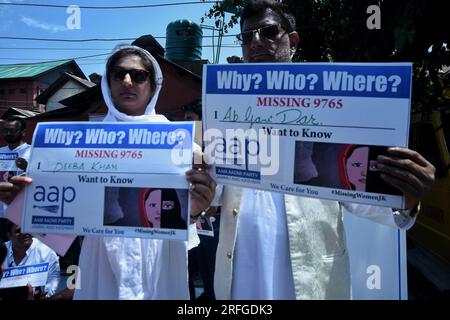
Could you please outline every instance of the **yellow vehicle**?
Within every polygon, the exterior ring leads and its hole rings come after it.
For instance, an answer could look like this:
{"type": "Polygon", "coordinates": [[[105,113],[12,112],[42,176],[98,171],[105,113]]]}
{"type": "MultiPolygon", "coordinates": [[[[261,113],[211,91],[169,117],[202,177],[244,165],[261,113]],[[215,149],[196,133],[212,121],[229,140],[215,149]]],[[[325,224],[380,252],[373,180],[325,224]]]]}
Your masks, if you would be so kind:
{"type": "Polygon", "coordinates": [[[413,114],[411,124],[411,136],[410,147],[425,156],[436,168],[436,181],[430,192],[426,196],[421,203],[421,210],[414,227],[408,231],[408,237],[439,258],[450,268],[450,157],[449,153],[450,139],[450,106],[427,114],[413,114]]]}

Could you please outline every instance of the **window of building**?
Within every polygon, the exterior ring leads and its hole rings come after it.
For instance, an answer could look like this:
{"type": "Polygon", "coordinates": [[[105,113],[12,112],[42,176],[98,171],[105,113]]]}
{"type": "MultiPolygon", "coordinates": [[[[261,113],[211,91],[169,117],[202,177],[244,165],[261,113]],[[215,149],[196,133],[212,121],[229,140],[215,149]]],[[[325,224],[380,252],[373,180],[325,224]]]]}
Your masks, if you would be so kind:
{"type": "Polygon", "coordinates": [[[22,94],[26,94],[27,93],[27,89],[25,88],[20,88],[20,93],[22,94]]]}
{"type": "Polygon", "coordinates": [[[8,93],[11,94],[15,94],[15,89],[14,88],[10,88],[9,90],[8,88],[8,93]]]}
{"type": "Polygon", "coordinates": [[[4,95],[5,94],[5,90],[4,89],[0,89],[0,95],[4,95]]]}

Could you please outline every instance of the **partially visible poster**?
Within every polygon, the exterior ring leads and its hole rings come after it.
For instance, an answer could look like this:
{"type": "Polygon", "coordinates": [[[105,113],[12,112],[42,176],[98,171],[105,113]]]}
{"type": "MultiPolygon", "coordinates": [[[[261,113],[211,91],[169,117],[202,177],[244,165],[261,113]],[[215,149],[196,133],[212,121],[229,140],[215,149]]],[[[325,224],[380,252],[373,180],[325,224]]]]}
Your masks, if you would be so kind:
{"type": "Polygon", "coordinates": [[[192,153],[194,124],[186,122],[166,123],[101,123],[83,122],[65,123],[39,123],[35,131],[32,154],[28,168],[28,175],[33,178],[33,182],[26,190],[22,228],[29,233],[45,233],[152,238],[178,240],[186,241],[188,236],[187,230],[189,213],[189,186],[184,173],[192,167],[192,153]]]}
{"type": "Polygon", "coordinates": [[[3,275],[0,282],[0,288],[8,288],[26,286],[29,284],[33,287],[45,286],[48,276],[48,263],[43,263],[41,264],[29,265],[3,269],[3,275]]]}

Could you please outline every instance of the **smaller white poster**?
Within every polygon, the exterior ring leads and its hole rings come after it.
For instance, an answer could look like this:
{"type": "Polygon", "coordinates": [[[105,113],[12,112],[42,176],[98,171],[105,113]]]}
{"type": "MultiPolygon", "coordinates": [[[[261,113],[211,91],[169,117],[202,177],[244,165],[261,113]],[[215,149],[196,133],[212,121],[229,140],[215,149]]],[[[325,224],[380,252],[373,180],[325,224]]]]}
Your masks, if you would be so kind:
{"type": "Polygon", "coordinates": [[[30,265],[9,268],[4,269],[3,276],[0,282],[0,288],[8,288],[25,286],[29,284],[33,287],[45,286],[48,276],[48,263],[44,263],[40,264],[30,265]]]}
{"type": "Polygon", "coordinates": [[[207,236],[214,237],[214,232],[211,219],[214,219],[211,217],[200,217],[196,222],[197,234],[207,236]]]}

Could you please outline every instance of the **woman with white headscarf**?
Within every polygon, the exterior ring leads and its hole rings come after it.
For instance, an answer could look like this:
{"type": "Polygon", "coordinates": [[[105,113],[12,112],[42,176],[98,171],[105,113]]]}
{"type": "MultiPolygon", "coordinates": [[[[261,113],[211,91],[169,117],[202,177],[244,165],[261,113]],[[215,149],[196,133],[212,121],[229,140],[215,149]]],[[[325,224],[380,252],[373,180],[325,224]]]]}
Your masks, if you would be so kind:
{"type": "MultiPolygon", "coordinates": [[[[80,258],[81,288],[75,292],[75,299],[189,299],[187,279],[187,243],[177,241],[106,237],[85,237],[80,258]]],[[[162,85],[163,77],[158,63],[146,50],[131,46],[119,49],[109,58],[101,85],[104,100],[108,107],[108,114],[103,121],[112,121],[169,122],[164,116],[155,114],[155,106],[162,85]]],[[[203,171],[192,170],[187,173],[187,178],[195,186],[191,193],[191,211],[194,215],[207,207],[214,196],[214,183],[207,173],[203,171]]],[[[196,236],[194,223],[190,227],[190,235],[196,236]]]]}
{"type": "MultiPolygon", "coordinates": [[[[189,299],[187,268],[187,243],[177,241],[114,237],[84,237],[79,263],[80,287],[75,290],[74,299],[189,299]]],[[[169,122],[164,116],[155,114],[155,106],[162,84],[163,78],[158,62],[146,51],[138,47],[128,46],[116,50],[108,60],[101,85],[103,97],[109,111],[104,120],[110,122],[169,122]]],[[[187,180],[191,183],[190,195],[191,199],[190,204],[191,215],[196,216],[209,206],[214,195],[215,183],[205,171],[192,169],[186,173],[187,180]]],[[[2,200],[10,202],[24,184],[32,183],[29,177],[14,177],[13,183],[2,188],[2,200]]],[[[110,200],[117,205],[110,205],[111,211],[106,214],[105,221],[113,222],[123,216],[117,201],[118,195],[110,194],[110,200]]],[[[198,241],[194,222],[189,229],[190,247],[197,245],[198,241]]]]}

